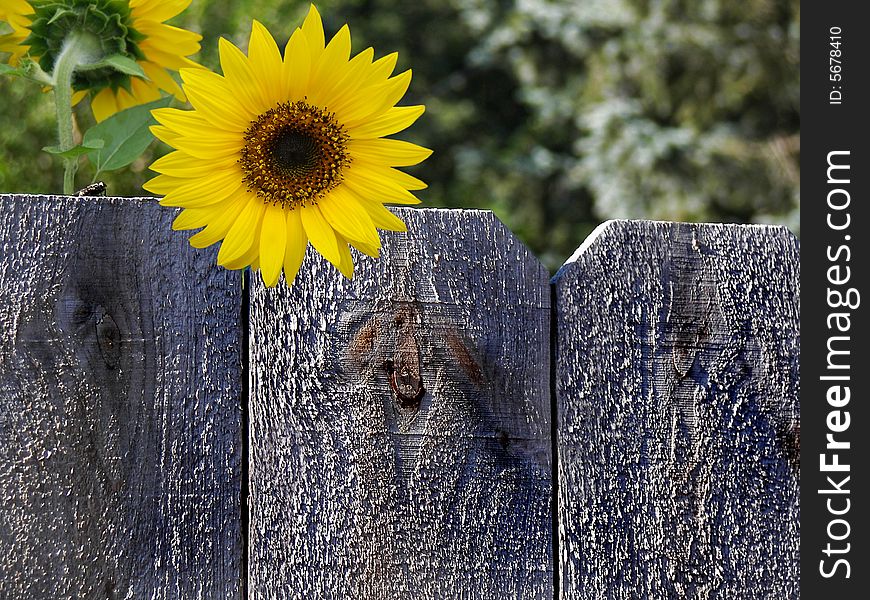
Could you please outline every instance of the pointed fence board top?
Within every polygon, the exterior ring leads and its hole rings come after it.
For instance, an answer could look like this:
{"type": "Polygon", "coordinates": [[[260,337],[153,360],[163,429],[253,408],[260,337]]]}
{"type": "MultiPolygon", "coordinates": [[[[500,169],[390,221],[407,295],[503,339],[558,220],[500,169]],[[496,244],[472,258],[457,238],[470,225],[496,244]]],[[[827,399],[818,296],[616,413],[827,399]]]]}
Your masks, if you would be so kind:
{"type": "Polygon", "coordinates": [[[784,227],[700,225],[617,220],[602,225],[555,277],[557,435],[560,598],[567,600],[594,598],[797,598],[799,577],[799,265],[797,241],[784,227]]]}
{"type": "Polygon", "coordinates": [[[0,400],[0,598],[132,598],[154,600],[237,598],[241,592],[240,481],[240,288],[237,275],[214,267],[214,252],[195,252],[170,225],[175,211],[158,206],[155,200],[1,195],[0,204],[0,400]]]}
{"type": "Polygon", "coordinates": [[[251,399],[251,535],[249,587],[252,598],[384,599],[497,598],[548,599],[552,597],[552,547],[549,370],[550,303],[548,273],[518,240],[487,211],[396,210],[408,226],[408,234],[386,233],[380,259],[360,258],[353,281],[347,281],[310,250],[293,288],[252,286],[250,329],[251,399]]]}

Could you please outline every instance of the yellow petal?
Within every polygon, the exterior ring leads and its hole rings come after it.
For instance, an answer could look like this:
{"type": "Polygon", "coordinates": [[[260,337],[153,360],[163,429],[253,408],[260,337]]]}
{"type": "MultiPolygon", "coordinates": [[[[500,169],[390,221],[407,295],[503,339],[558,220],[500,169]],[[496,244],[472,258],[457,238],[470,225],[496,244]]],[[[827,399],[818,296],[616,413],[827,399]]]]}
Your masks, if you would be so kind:
{"type": "Polygon", "coordinates": [[[378,200],[363,196],[354,196],[365,209],[368,213],[373,223],[377,228],[385,230],[402,232],[407,231],[407,227],[405,223],[391,212],[382,204],[378,200]]]}
{"type": "Polygon", "coordinates": [[[233,131],[245,131],[250,124],[253,115],[243,111],[233,97],[231,88],[220,75],[201,69],[182,69],[180,73],[184,83],[184,89],[191,104],[203,118],[214,126],[233,131]]]}
{"type": "Polygon", "coordinates": [[[393,52],[374,62],[369,73],[369,77],[373,85],[381,83],[391,75],[398,61],[398,52],[393,52]]]}
{"type": "Polygon", "coordinates": [[[306,233],[311,243],[318,252],[332,264],[337,265],[340,261],[340,257],[337,239],[333,229],[326,220],[317,205],[303,207],[299,210],[301,214],[301,220],[306,233]]]}
{"type": "Polygon", "coordinates": [[[338,265],[336,265],[339,271],[348,279],[352,279],[354,272],[354,263],[348,245],[348,241],[340,235],[337,236],[340,256],[340,260],[338,265]]]}
{"type": "Polygon", "coordinates": [[[185,230],[201,228],[208,224],[208,220],[206,217],[205,209],[183,209],[172,222],[172,230],[185,230]]]}
{"type": "Polygon", "coordinates": [[[389,82],[388,78],[395,67],[398,57],[398,53],[393,53],[375,61],[362,71],[360,84],[349,93],[342,92],[331,99],[331,108],[345,125],[360,120],[360,115],[367,115],[374,110],[379,110],[380,103],[386,93],[390,91],[395,84],[389,82]]]}
{"type": "Polygon", "coordinates": [[[159,87],[155,83],[139,78],[131,78],[130,84],[132,93],[122,88],[116,91],[116,100],[120,110],[122,110],[145,103],[151,102],[162,97],[159,87]]]}
{"type": "Polygon", "coordinates": [[[320,101],[322,91],[329,89],[344,76],[348,62],[351,46],[349,27],[345,24],[329,43],[317,61],[313,65],[309,93],[316,103],[320,101]]]}
{"type": "Polygon", "coordinates": [[[197,111],[182,110],[175,108],[159,108],[151,111],[152,116],[161,124],[181,134],[211,131],[211,126],[197,111]]]}
{"type": "Polygon", "coordinates": [[[367,140],[350,140],[349,149],[354,158],[390,167],[401,166],[411,166],[420,163],[432,154],[431,150],[406,141],[380,138],[367,140]]]}
{"type": "Polygon", "coordinates": [[[325,43],[325,37],[321,17],[314,5],[312,4],[301,28],[306,38],[312,62],[316,62],[324,51],[325,43]]]}
{"type": "Polygon", "coordinates": [[[175,177],[184,178],[209,177],[214,174],[216,166],[213,161],[209,161],[198,159],[181,151],[175,151],[158,158],[155,162],[151,164],[149,168],[153,171],[175,177]]]}
{"type": "Polygon", "coordinates": [[[186,56],[197,53],[200,48],[199,42],[203,38],[199,34],[163,23],[144,21],[138,21],[135,26],[138,31],[148,37],[139,46],[148,57],[152,54],[147,51],[149,47],[164,48],[171,48],[172,52],[180,56],[186,56]]]}
{"type": "Polygon", "coordinates": [[[282,87],[287,90],[287,99],[291,101],[300,100],[307,95],[311,66],[311,53],[305,36],[299,28],[292,35],[285,48],[283,65],[281,72],[282,87]]]}
{"type": "Polygon", "coordinates": [[[200,208],[184,208],[173,221],[172,226],[172,230],[185,230],[196,229],[204,227],[217,218],[226,208],[232,201],[232,199],[228,199],[217,205],[200,208]]]}
{"type": "Polygon", "coordinates": [[[312,88],[310,95],[312,102],[317,105],[326,107],[340,116],[340,112],[347,103],[355,101],[357,92],[366,80],[368,68],[371,64],[374,53],[373,48],[368,48],[353,58],[344,66],[340,68],[341,77],[333,79],[331,83],[312,88]]]}
{"type": "Polygon", "coordinates": [[[272,287],[276,284],[281,272],[284,258],[287,239],[287,232],[285,211],[283,207],[278,205],[267,205],[262,224],[259,248],[260,269],[264,283],[267,287],[272,287]]]}
{"type": "Polygon", "coordinates": [[[347,129],[352,139],[362,139],[375,138],[394,134],[405,129],[411,125],[424,113],[425,109],[423,105],[412,106],[394,107],[381,115],[369,121],[364,122],[353,128],[347,129]]]}
{"type": "Polygon", "coordinates": [[[261,235],[260,229],[255,231],[253,241],[249,250],[239,257],[227,261],[222,265],[224,268],[233,270],[240,269],[256,264],[259,266],[259,261],[258,257],[259,253],[259,242],[261,235]]]}
{"type": "Polygon", "coordinates": [[[148,19],[156,21],[165,21],[179,14],[189,6],[192,0],[162,0],[158,1],[150,0],[131,0],[129,4],[134,16],[138,19],[148,19]]]}
{"type": "MultiPolygon", "coordinates": [[[[210,138],[208,130],[193,134],[183,135],[176,138],[172,144],[175,148],[198,158],[212,161],[216,168],[224,169],[237,162],[237,157],[244,144],[244,140],[242,136],[235,138],[226,138],[216,135],[210,138]]],[[[212,130],[213,135],[216,130],[212,130]]]]}
{"type": "Polygon", "coordinates": [[[406,189],[395,182],[384,176],[385,168],[379,171],[357,164],[345,171],[343,185],[347,185],[356,195],[367,197],[375,197],[384,202],[407,204],[416,204],[421,202],[406,189]]]}
{"type": "Polygon", "coordinates": [[[149,62],[141,62],[140,65],[145,73],[154,83],[158,85],[160,89],[167,91],[181,101],[186,101],[186,97],[182,89],[175,80],[165,69],[149,62]]]}
{"type": "Polygon", "coordinates": [[[155,194],[163,195],[172,191],[188,183],[187,179],[160,174],[143,184],[144,189],[155,194]]]}
{"type": "Polygon", "coordinates": [[[225,168],[236,162],[238,153],[244,145],[244,138],[242,134],[213,127],[211,123],[205,120],[198,111],[186,111],[170,108],[152,110],[152,114],[157,121],[177,135],[166,138],[161,130],[152,127],[152,132],[175,148],[200,159],[208,159],[216,169],[225,168]]]}
{"type": "Polygon", "coordinates": [[[91,101],[91,109],[97,122],[101,122],[118,111],[118,107],[115,96],[109,88],[105,88],[95,95],[91,101]]]}
{"type": "Polygon", "coordinates": [[[347,108],[344,117],[344,123],[347,128],[351,129],[362,124],[366,120],[378,116],[390,109],[402,98],[410,84],[412,73],[410,69],[380,84],[360,91],[358,104],[353,108],[347,108]]]}
{"type": "Polygon", "coordinates": [[[275,75],[282,72],[282,60],[280,52],[274,38],[260,22],[254,20],[252,26],[248,49],[249,63],[255,78],[261,86],[261,92],[265,94],[262,100],[267,106],[286,98],[286,89],[282,85],[282,78],[275,75]]]}
{"type": "Polygon", "coordinates": [[[244,194],[237,194],[217,203],[203,207],[191,208],[185,208],[181,212],[174,220],[172,226],[173,230],[188,230],[207,226],[224,218],[225,213],[234,211],[236,215],[241,209],[242,205],[239,199],[244,197],[244,194]]]}
{"type": "Polygon", "coordinates": [[[196,248],[204,248],[213,244],[225,238],[229,230],[237,220],[238,216],[246,205],[247,206],[250,199],[249,195],[243,192],[234,196],[223,211],[217,214],[213,220],[201,231],[194,235],[189,239],[189,243],[196,248]]]}
{"type": "Polygon", "coordinates": [[[199,47],[199,36],[191,33],[194,37],[179,38],[168,46],[172,50],[168,50],[162,46],[158,46],[146,39],[138,46],[142,51],[148,60],[165,68],[175,71],[184,68],[195,68],[205,70],[202,66],[197,64],[188,58],[179,53],[174,52],[174,47],[177,42],[182,52],[190,52],[192,55],[191,49],[199,47]]]}
{"type": "Polygon", "coordinates": [[[349,243],[355,248],[359,251],[373,258],[379,258],[379,247],[374,247],[366,245],[356,241],[350,240],[349,243]]]}
{"type": "Polygon", "coordinates": [[[75,106],[84,99],[88,95],[88,91],[74,91],[72,95],[71,101],[71,105],[75,106]]]}
{"type": "Polygon", "coordinates": [[[308,241],[301,219],[301,210],[291,210],[287,212],[286,233],[286,245],[283,265],[286,285],[290,286],[294,281],[306,252],[308,241]]]}
{"type": "Polygon", "coordinates": [[[362,168],[371,170],[376,176],[392,182],[408,190],[421,190],[428,187],[426,183],[413,176],[394,168],[383,167],[374,165],[370,166],[367,165],[362,168]]]}
{"type": "Polygon", "coordinates": [[[261,86],[249,65],[247,57],[235,46],[224,38],[219,38],[219,51],[221,64],[227,84],[230,89],[235,101],[239,103],[253,116],[261,113],[269,107],[263,100],[269,96],[261,86]]]}
{"type": "Polygon", "coordinates": [[[183,179],[160,174],[144,184],[143,188],[153,193],[166,196],[160,201],[162,206],[181,206],[191,208],[214,204],[225,199],[236,192],[239,188],[244,186],[241,176],[231,171],[217,173],[210,177],[202,178],[183,179]]]}
{"type": "Polygon", "coordinates": [[[148,127],[152,134],[158,139],[174,147],[177,140],[181,138],[182,136],[170,129],[166,127],[158,125],[148,127]]]}
{"type": "Polygon", "coordinates": [[[149,61],[168,69],[177,70],[184,68],[191,68],[208,71],[196,63],[181,55],[147,44],[148,40],[145,40],[140,46],[149,61]]]}
{"type": "Polygon", "coordinates": [[[379,246],[379,239],[374,224],[366,211],[349,191],[339,186],[318,202],[318,206],[326,219],[332,227],[344,237],[370,245],[379,246]]]}
{"type": "Polygon", "coordinates": [[[217,261],[219,265],[224,265],[245,255],[253,246],[260,228],[260,223],[264,214],[266,205],[258,197],[250,197],[247,204],[240,213],[236,221],[229,230],[219,250],[217,261]]]}

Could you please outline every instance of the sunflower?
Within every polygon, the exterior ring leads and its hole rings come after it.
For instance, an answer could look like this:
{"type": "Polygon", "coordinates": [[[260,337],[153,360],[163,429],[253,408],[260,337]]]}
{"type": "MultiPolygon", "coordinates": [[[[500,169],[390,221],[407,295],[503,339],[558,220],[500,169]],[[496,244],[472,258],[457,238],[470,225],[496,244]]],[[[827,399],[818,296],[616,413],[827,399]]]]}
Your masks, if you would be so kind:
{"type": "Polygon", "coordinates": [[[22,44],[29,34],[30,15],[34,12],[31,6],[26,0],[0,0],[0,22],[7,23],[7,33],[0,35],[0,52],[10,53],[9,62],[13,66],[17,65],[20,59],[28,50],[27,46],[22,44]]]}
{"type": "Polygon", "coordinates": [[[29,37],[25,41],[30,47],[30,54],[36,58],[44,71],[51,71],[70,32],[91,35],[103,56],[120,55],[135,61],[148,79],[128,75],[111,67],[76,71],[72,88],[78,92],[77,99],[87,92],[92,94],[91,107],[98,122],[119,111],[160,98],[162,89],[185,102],[184,92],[168,71],[198,65],[186,57],[199,51],[201,35],[163,23],[188,8],[190,0],[33,0],[29,37]]]}
{"type": "Polygon", "coordinates": [[[177,150],[157,160],[150,168],[160,174],[145,184],[145,190],[164,196],[162,205],[185,208],[172,224],[178,230],[204,228],[189,239],[193,247],[206,247],[222,240],[217,262],[228,269],[258,268],[267,287],[276,285],[283,268],[286,284],[292,284],[309,243],[348,278],[353,276],[353,264],[349,246],[376,258],[381,244],[376,228],[405,232],[405,224],[385,208],[383,203],[414,204],[420,202],[410,191],[426,188],[423,182],[393,167],[415,165],[429,156],[432,151],[410,143],[385,137],[407,128],[424,112],[424,106],[395,106],[409,87],[411,70],[391,77],[398,55],[394,53],[374,61],[371,47],[350,59],[351,39],[347,24],[326,44],[319,12],[312,5],[302,26],[293,32],[282,55],[270,33],[257,20],[252,23],[248,56],[223,38],[219,44],[223,76],[203,69],[181,69],[184,89],[194,110],[159,109],[152,112],[160,125],[152,127],[153,134],[177,150]]]}

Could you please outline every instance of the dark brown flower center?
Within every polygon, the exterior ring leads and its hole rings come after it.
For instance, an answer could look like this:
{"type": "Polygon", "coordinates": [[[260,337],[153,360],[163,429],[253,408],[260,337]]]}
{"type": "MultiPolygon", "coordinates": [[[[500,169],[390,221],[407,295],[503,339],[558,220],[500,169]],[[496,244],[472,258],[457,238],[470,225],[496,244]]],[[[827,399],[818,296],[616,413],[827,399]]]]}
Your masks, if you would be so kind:
{"type": "Polygon", "coordinates": [[[333,115],[302,101],[281,103],[259,116],[244,133],[245,145],[241,151],[239,160],[248,189],[263,198],[267,202],[293,208],[313,204],[341,182],[343,169],[351,162],[347,149],[348,135],[333,115]]]}

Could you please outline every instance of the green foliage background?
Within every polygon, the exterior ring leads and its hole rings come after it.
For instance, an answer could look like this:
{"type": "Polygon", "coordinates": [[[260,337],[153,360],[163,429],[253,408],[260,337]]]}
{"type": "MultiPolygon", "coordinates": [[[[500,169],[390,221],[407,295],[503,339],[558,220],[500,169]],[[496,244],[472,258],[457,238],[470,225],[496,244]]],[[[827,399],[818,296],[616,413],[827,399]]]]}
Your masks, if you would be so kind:
{"type": "MultiPolygon", "coordinates": [[[[610,218],[647,218],[672,220],[783,223],[797,232],[799,209],[799,0],[573,0],[324,0],[318,3],[329,36],[347,21],[351,27],[356,52],[373,45],[377,56],[399,50],[399,69],[414,68],[414,78],[404,104],[426,103],[427,113],[402,137],[435,149],[435,155],[412,172],[431,184],[421,195],[426,206],[490,208],[552,268],[556,268],[600,221],[610,218]]],[[[54,142],[51,99],[35,87],[16,80],[2,79],[0,89],[0,191],[57,193],[61,188],[61,168],[39,149],[54,142]]],[[[307,12],[308,3],[282,0],[196,1],[175,23],[204,34],[200,63],[217,69],[217,38],[223,36],[246,48],[251,17],[262,21],[283,44],[307,12]]],[[[129,168],[106,177],[112,195],[142,195],[141,184],[150,177],[147,165],[167,148],[156,145],[129,168]]],[[[90,123],[85,106],[77,111],[84,127],[90,123]]],[[[85,167],[79,184],[89,183],[85,167]]]]}

